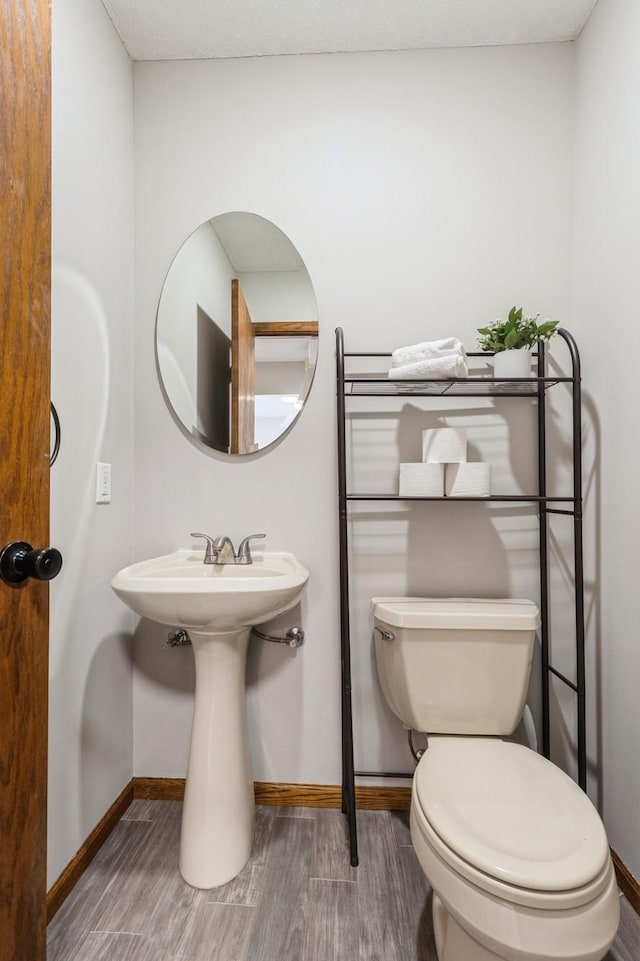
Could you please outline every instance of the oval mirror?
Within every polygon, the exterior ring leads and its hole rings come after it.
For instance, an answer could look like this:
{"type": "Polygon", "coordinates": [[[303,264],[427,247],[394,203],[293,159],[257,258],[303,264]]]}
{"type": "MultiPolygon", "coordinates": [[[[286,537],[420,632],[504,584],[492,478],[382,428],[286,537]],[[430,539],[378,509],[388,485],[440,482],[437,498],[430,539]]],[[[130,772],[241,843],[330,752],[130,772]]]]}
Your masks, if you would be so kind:
{"type": "Polygon", "coordinates": [[[302,409],[311,385],[316,364],[318,324],[315,296],[307,270],[297,250],[282,231],[266,219],[248,212],[229,212],[206,221],[187,238],[173,260],[164,281],[157,314],[156,337],[157,362],[164,393],[174,413],[189,435],[214,450],[231,454],[248,454],[268,447],[290,428],[302,409]]]}

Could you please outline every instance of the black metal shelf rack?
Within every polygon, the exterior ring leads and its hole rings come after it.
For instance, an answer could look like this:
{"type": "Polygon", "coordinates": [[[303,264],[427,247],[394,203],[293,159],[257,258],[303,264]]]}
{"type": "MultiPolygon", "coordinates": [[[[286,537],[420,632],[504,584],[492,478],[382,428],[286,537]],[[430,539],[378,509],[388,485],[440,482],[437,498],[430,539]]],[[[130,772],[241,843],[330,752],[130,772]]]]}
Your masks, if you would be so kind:
{"type": "MultiPolygon", "coordinates": [[[[572,334],[561,328],[557,332],[569,351],[572,376],[547,376],[544,344],[537,348],[537,376],[525,379],[509,378],[472,377],[447,380],[391,380],[387,375],[348,373],[345,366],[352,360],[380,361],[391,356],[387,353],[345,353],[342,328],[336,328],[336,343],[339,549],[342,703],[342,809],[348,820],[351,865],[358,865],[355,777],[359,775],[390,777],[411,776],[386,772],[356,772],[354,766],[352,704],[348,541],[349,503],[360,501],[416,501],[458,503],[465,501],[517,503],[532,503],[538,506],[539,535],[542,695],[542,749],[546,757],[550,757],[550,674],[556,677],[575,692],[577,723],[576,735],[578,782],[586,790],[586,746],[582,471],[581,372],[578,348],[572,334]],[[532,398],[537,404],[538,490],[526,495],[492,495],[488,497],[409,497],[386,493],[357,493],[348,491],[347,478],[346,418],[348,399],[355,397],[399,398],[416,397],[439,398],[491,397],[532,398]],[[549,608],[549,556],[548,517],[551,513],[573,517],[576,683],[550,665],[549,608]],[[573,490],[569,497],[550,496],[547,492],[546,392],[558,384],[569,384],[572,401],[572,428],[573,490]]],[[[491,355],[470,352],[469,357],[486,357],[491,355]]]]}

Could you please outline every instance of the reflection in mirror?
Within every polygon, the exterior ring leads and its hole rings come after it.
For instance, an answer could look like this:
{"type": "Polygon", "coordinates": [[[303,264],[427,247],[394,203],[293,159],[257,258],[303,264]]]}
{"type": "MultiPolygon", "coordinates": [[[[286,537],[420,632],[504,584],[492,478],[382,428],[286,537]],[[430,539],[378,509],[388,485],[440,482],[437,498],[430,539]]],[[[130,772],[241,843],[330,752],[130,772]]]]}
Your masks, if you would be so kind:
{"type": "Polygon", "coordinates": [[[310,389],[316,364],[318,324],[314,292],[303,261],[287,237],[274,224],[252,213],[235,212],[219,215],[201,225],[187,239],[174,258],[163,285],[157,314],[156,345],[159,372],[166,399],[188,433],[213,450],[234,454],[246,454],[268,447],[294,423],[310,389]]]}

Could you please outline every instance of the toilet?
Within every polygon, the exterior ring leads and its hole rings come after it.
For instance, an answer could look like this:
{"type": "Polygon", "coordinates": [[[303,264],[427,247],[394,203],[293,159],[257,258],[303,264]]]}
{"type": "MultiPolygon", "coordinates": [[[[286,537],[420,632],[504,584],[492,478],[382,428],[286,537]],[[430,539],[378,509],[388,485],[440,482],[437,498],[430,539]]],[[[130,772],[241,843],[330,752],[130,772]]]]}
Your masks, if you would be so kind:
{"type": "Polygon", "coordinates": [[[389,707],[406,727],[428,734],[428,747],[417,766],[413,779],[410,824],[413,847],[433,891],[433,921],[438,961],[601,961],[614,940],[619,920],[618,892],[605,830],[594,805],[571,778],[534,750],[503,739],[514,732],[524,709],[532,663],[535,634],[540,622],[537,606],[529,600],[374,598],[372,602],[375,655],[379,682],[389,707]]]}

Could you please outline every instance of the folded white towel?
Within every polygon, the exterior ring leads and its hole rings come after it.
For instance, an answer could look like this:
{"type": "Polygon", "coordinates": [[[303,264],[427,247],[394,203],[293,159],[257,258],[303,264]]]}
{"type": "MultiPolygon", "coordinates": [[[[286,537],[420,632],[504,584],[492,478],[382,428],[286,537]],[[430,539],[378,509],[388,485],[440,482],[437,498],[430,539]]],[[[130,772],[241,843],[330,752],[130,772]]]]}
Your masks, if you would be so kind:
{"type": "Polygon", "coordinates": [[[466,360],[460,353],[453,351],[441,357],[422,360],[399,367],[393,367],[389,370],[388,377],[394,379],[439,379],[462,378],[469,376],[466,360]]]}
{"type": "Polygon", "coordinates": [[[425,342],[396,349],[392,354],[392,367],[400,367],[423,360],[436,359],[455,352],[465,357],[464,347],[457,338],[452,337],[444,339],[425,342]]]}

